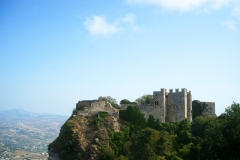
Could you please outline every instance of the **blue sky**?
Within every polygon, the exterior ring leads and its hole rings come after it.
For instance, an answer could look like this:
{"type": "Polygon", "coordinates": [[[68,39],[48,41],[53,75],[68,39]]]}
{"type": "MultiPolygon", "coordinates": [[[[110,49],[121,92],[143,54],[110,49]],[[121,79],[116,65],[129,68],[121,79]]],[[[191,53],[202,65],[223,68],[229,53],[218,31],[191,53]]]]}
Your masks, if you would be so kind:
{"type": "Polygon", "coordinates": [[[100,96],[110,96],[119,101],[126,98],[132,101],[145,94],[150,94],[163,88],[169,89],[186,88],[192,92],[193,100],[216,102],[216,115],[223,113],[226,107],[231,105],[233,101],[240,102],[240,62],[240,0],[137,0],[97,1],[89,0],[53,1],[31,0],[17,1],[0,0],[0,7],[0,110],[5,110],[15,108],[23,109],[29,111],[42,113],[46,112],[64,115],[70,115],[78,100],[96,99],[100,96]]]}

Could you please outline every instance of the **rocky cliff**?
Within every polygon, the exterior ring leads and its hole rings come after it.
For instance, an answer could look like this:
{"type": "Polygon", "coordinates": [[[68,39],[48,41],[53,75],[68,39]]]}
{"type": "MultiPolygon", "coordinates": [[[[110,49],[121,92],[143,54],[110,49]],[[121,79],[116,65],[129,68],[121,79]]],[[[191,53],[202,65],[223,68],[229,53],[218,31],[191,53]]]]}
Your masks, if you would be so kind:
{"type": "Polygon", "coordinates": [[[101,159],[101,148],[109,145],[110,138],[109,133],[113,131],[118,132],[121,126],[118,118],[111,116],[106,113],[102,114],[85,116],[75,115],[70,117],[61,128],[58,138],[49,145],[48,150],[50,160],[81,160],[81,159],[94,160],[101,159]]]}

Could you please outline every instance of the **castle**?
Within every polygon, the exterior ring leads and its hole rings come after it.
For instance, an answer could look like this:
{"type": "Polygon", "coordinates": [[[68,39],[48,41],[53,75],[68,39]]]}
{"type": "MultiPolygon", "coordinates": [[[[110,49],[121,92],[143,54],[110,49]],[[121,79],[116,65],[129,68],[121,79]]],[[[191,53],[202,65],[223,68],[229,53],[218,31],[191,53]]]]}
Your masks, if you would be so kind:
{"type": "MultiPolygon", "coordinates": [[[[174,93],[172,89],[170,89],[168,94],[165,88],[164,90],[163,88],[159,91],[154,91],[153,94],[153,100],[151,104],[147,105],[137,105],[137,106],[145,116],[147,119],[149,115],[153,115],[153,117],[163,123],[166,122],[177,122],[181,121],[185,119],[192,121],[192,98],[191,91],[187,92],[187,89],[183,88],[180,92],[178,88],[174,93]]],[[[124,108],[132,104],[122,104],[121,107],[124,108]]]]}
{"type": "MultiPolygon", "coordinates": [[[[192,122],[192,115],[193,109],[198,110],[200,109],[200,113],[197,113],[197,115],[215,115],[215,102],[207,102],[193,101],[192,103],[192,98],[191,91],[187,92],[187,89],[183,88],[180,90],[176,88],[175,93],[171,88],[168,93],[163,87],[160,91],[153,91],[153,98],[152,103],[148,104],[121,104],[121,109],[125,109],[129,106],[137,106],[144,115],[147,120],[150,114],[156,119],[163,123],[166,122],[178,122],[187,119],[192,122]],[[192,109],[192,104],[196,105],[192,109]]],[[[118,116],[118,110],[112,107],[110,103],[106,103],[102,101],[98,102],[99,101],[95,100],[90,101],[78,101],[77,106],[82,103],[86,103],[89,107],[85,107],[83,111],[78,111],[78,115],[83,115],[85,116],[89,114],[95,114],[101,111],[107,112],[111,115],[118,116]]]]}

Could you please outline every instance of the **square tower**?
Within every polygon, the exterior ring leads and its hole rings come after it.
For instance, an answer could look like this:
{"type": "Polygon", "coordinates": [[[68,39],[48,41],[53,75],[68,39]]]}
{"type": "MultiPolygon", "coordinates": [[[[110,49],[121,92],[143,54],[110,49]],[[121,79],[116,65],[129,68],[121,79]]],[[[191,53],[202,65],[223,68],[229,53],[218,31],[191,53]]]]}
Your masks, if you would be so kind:
{"type": "Polygon", "coordinates": [[[166,122],[178,122],[184,120],[186,117],[187,119],[187,91],[184,87],[180,92],[179,89],[176,89],[174,93],[173,90],[170,90],[170,92],[168,94],[166,102],[167,103],[166,108],[167,112],[166,117],[166,122]]]}
{"type": "Polygon", "coordinates": [[[154,91],[153,94],[153,103],[156,113],[157,111],[158,116],[154,118],[160,119],[158,120],[163,123],[165,122],[166,112],[166,90],[162,88],[161,91],[154,91]]]}

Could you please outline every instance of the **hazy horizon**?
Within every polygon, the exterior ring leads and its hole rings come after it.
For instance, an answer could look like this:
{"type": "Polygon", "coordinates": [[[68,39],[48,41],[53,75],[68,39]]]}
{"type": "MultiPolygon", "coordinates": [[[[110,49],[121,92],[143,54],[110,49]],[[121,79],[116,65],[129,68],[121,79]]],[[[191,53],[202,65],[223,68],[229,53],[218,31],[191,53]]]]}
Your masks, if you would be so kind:
{"type": "Polygon", "coordinates": [[[220,115],[234,101],[239,103],[240,87],[240,62],[240,1],[224,0],[198,0],[194,1],[182,0],[171,1],[167,0],[135,0],[101,1],[84,0],[80,1],[42,1],[38,0],[14,1],[1,0],[0,5],[0,72],[1,76],[0,83],[0,111],[14,108],[39,113],[50,113],[69,116],[78,101],[96,99],[100,96],[110,96],[116,99],[118,103],[123,99],[134,100],[145,94],[150,94],[154,91],[160,91],[160,88],[172,89],[179,88],[186,88],[192,92],[192,99],[209,102],[215,102],[216,114],[220,115]]]}

